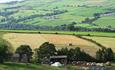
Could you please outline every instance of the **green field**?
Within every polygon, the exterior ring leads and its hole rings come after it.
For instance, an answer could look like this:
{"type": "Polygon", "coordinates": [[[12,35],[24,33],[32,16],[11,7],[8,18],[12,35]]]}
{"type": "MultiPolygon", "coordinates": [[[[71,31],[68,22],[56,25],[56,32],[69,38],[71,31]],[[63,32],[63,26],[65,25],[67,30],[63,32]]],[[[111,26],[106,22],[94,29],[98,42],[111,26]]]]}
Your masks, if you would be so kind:
{"type": "Polygon", "coordinates": [[[0,64],[0,70],[47,70],[45,69],[50,70],[62,70],[62,68],[54,68],[49,66],[45,66],[32,64],[26,65],[27,64],[23,64],[19,63],[21,64],[17,63],[7,63],[3,64],[0,64]]]}
{"type": "MultiPolygon", "coordinates": [[[[0,64],[0,70],[83,70],[83,69],[78,69],[79,67],[76,66],[76,67],[73,67],[68,65],[68,66],[65,67],[61,67],[60,68],[59,67],[57,68],[57,67],[52,67],[47,65],[39,65],[39,64],[37,65],[36,64],[28,64],[28,65],[27,64],[23,64],[23,63],[4,63],[4,64],[0,64]]],[[[115,63],[112,63],[113,68],[115,66],[115,63]]],[[[85,69],[84,70],[85,70],[85,69]]]]}
{"type": "Polygon", "coordinates": [[[103,17],[94,22],[94,24],[96,24],[102,27],[108,27],[109,26],[115,28],[115,17],[113,16],[106,16],[104,17],[103,17]],[[110,23],[110,21],[111,21],[111,22],[110,23]]]}
{"type": "Polygon", "coordinates": [[[111,28],[111,29],[115,29],[115,20],[114,22],[115,14],[115,0],[100,0],[96,1],[90,0],[26,0],[22,2],[18,2],[14,4],[0,4],[0,9],[1,13],[5,13],[4,14],[0,14],[0,24],[11,24],[10,26],[14,25],[15,24],[27,24],[31,25],[48,26],[60,26],[66,24],[72,24],[70,23],[74,22],[78,23],[74,26],[79,26],[89,28],[110,28],[110,27],[107,26],[111,26],[111,28]],[[84,18],[93,18],[95,13],[101,13],[103,15],[102,13],[105,13],[107,12],[112,12],[108,14],[112,14],[114,15],[110,15],[106,14],[106,16],[101,16],[100,18],[94,21],[90,24],[91,23],[85,23],[87,24],[82,23],[80,23],[86,19],[84,18]],[[96,26],[92,25],[95,24],[96,24],[96,26]],[[12,14],[6,14],[9,13],[10,13],[12,14]],[[15,12],[13,13],[10,12],[15,12]],[[39,16],[36,16],[37,15],[39,16]]]}
{"type": "Polygon", "coordinates": [[[43,34],[56,34],[56,33],[64,35],[75,35],[73,34],[77,35],[86,36],[89,34],[92,36],[100,36],[111,37],[115,37],[115,33],[113,32],[79,32],[65,31],[47,31],[33,30],[0,30],[0,32],[1,32],[5,33],[3,32],[8,33],[39,33],[39,32],[43,34]]]}

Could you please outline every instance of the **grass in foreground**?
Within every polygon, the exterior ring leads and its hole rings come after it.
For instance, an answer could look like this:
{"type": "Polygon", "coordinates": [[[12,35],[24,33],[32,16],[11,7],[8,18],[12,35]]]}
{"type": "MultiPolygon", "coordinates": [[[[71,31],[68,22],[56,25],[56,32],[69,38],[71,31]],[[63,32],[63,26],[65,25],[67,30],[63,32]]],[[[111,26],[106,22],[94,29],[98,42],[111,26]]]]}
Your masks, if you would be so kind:
{"type": "Polygon", "coordinates": [[[26,65],[28,64],[16,63],[7,63],[3,64],[0,64],[0,70],[78,70],[80,69],[70,67],[70,66],[66,68],[64,67],[53,67],[45,65],[41,65],[31,64],[26,65]]]}
{"type": "Polygon", "coordinates": [[[32,64],[26,65],[27,64],[23,64],[19,63],[21,64],[17,63],[7,63],[3,64],[0,64],[0,70],[60,70],[60,68],[53,68],[45,66],[32,64]]]}

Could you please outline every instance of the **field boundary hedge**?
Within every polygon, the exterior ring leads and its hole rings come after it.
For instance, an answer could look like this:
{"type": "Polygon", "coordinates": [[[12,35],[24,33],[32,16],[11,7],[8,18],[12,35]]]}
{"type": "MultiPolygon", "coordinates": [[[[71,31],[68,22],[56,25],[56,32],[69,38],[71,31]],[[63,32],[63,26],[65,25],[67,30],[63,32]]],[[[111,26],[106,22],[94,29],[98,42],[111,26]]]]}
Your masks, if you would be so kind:
{"type": "Polygon", "coordinates": [[[99,43],[91,39],[86,38],[82,36],[76,36],[82,39],[86,40],[95,44],[101,48],[103,49],[104,48],[105,50],[106,47],[99,43]]]}

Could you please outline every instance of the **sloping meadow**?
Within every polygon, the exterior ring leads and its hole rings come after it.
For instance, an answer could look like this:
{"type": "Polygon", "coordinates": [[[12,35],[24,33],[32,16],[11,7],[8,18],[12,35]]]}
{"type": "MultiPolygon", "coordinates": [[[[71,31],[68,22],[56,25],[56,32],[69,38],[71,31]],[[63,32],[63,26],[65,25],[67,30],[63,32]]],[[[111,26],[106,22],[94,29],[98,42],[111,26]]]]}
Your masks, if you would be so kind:
{"type": "Polygon", "coordinates": [[[26,45],[24,44],[29,45],[30,45],[33,50],[36,48],[39,48],[40,46],[41,45],[45,42],[49,42],[54,44],[56,47],[56,49],[60,49],[65,47],[70,48],[80,47],[81,49],[93,56],[95,55],[95,52],[101,47],[99,47],[93,43],[90,42],[83,39],[79,38],[75,36],[69,35],[63,35],[49,34],[28,34],[24,33],[26,34],[22,33],[6,33],[8,34],[4,34],[3,38],[10,43],[13,47],[15,49],[21,45],[26,45]]]}

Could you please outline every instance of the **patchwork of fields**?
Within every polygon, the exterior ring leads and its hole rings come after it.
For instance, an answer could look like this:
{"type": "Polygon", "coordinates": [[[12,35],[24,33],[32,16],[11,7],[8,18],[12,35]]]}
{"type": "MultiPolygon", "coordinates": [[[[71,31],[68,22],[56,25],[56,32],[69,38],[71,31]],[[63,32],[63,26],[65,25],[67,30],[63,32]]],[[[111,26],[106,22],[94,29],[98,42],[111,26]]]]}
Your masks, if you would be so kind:
{"type": "Polygon", "coordinates": [[[76,22],[75,26],[79,26],[89,28],[104,28],[115,29],[114,19],[115,17],[115,0],[25,0],[22,2],[18,2],[14,4],[15,3],[4,4],[0,4],[0,25],[2,25],[2,27],[0,27],[0,28],[4,29],[2,28],[10,29],[17,28],[17,27],[22,29],[22,28],[17,26],[17,25],[24,26],[25,29],[26,25],[35,26],[52,26],[52,27],[64,25],[72,24],[72,22],[76,22]],[[91,23],[87,22],[85,23],[87,24],[81,23],[84,21],[88,18],[90,19],[95,17],[94,15],[98,13],[100,16],[101,17],[97,19],[91,23]],[[101,16],[104,15],[106,16],[101,16]],[[111,14],[113,15],[110,15],[111,14]]]}
{"type": "MultiPolygon", "coordinates": [[[[9,53],[10,51],[14,52],[21,45],[28,45],[32,48],[33,52],[36,48],[39,48],[42,44],[46,42],[53,43],[56,47],[56,49],[59,49],[67,47],[68,49],[73,48],[79,47],[85,52],[94,57],[96,57],[96,54],[97,50],[101,49],[102,47],[111,48],[115,53],[115,0],[22,0],[24,1],[16,2],[0,3],[0,44],[6,44],[8,45],[9,53]]],[[[0,64],[0,70],[50,70],[67,70],[65,69],[72,70],[77,70],[76,66],[70,66],[68,65],[63,68],[64,67],[54,68],[56,67],[51,67],[47,65],[26,64],[20,63],[12,63],[8,62],[6,63],[0,64]]],[[[104,52],[103,55],[100,51],[98,56],[97,54],[97,58],[101,54],[102,58],[102,61],[105,57],[106,59],[104,52]]],[[[38,59],[40,58],[34,59],[31,60],[33,61],[40,60],[38,59]]],[[[112,66],[115,66],[115,63],[113,63],[112,66]]],[[[74,60],[73,56],[71,60],[74,60]]],[[[78,55],[81,54],[77,52],[78,55]]],[[[0,58],[4,59],[5,58],[1,57],[0,58]]],[[[76,56],[76,55],[77,54],[73,55],[76,56]]],[[[85,53],[83,56],[84,57],[85,53]]]]}

